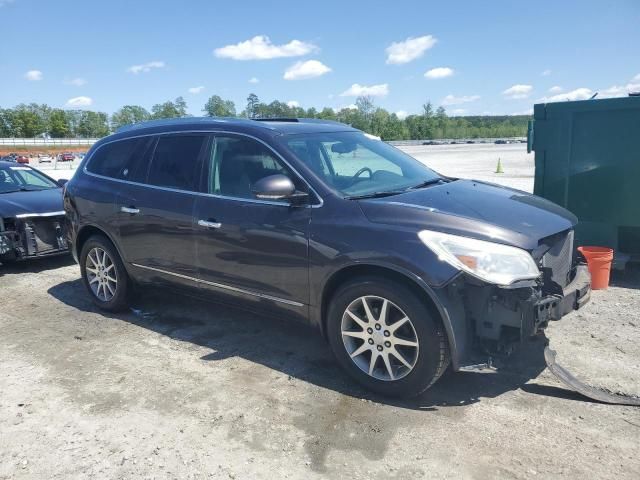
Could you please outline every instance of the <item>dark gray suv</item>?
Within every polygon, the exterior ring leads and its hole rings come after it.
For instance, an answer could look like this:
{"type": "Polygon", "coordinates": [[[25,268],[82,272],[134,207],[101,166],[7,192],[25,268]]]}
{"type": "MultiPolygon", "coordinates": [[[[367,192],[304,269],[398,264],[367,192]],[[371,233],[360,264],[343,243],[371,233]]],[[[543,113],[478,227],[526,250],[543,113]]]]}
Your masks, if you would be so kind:
{"type": "Polygon", "coordinates": [[[66,188],[64,200],[69,234],[89,294],[100,308],[113,311],[125,308],[132,284],[162,284],[266,313],[273,313],[313,324],[326,336],[339,363],[359,382],[383,395],[414,396],[433,384],[450,364],[455,371],[503,353],[589,300],[590,275],[572,245],[576,218],[563,208],[528,193],[478,181],[444,177],[386,143],[343,124],[319,120],[287,119],[264,121],[233,119],[190,118],[137,124],[121,130],[95,144],[66,188]]]}

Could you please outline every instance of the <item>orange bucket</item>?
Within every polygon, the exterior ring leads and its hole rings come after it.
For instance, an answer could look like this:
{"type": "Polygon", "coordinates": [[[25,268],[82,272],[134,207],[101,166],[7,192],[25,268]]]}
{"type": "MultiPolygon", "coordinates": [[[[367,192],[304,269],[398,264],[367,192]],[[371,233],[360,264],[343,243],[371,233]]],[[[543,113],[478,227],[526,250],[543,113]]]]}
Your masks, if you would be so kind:
{"type": "Polygon", "coordinates": [[[578,251],[586,258],[589,271],[591,275],[591,288],[595,290],[600,289],[606,289],[609,285],[611,265],[613,258],[613,249],[605,247],[589,246],[582,247],[578,247],[578,251]]]}

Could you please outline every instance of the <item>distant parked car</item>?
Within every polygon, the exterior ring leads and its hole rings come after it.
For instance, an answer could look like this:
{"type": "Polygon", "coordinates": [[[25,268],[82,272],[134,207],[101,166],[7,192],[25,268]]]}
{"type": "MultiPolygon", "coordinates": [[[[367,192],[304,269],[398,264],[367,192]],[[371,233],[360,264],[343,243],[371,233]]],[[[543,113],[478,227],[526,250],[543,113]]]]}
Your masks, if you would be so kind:
{"type": "Polygon", "coordinates": [[[506,144],[509,143],[505,140],[501,139],[494,141],[494,144],[506,144]]]}
{"type": "Polygon", "coordinates": [[[74,155],[72,153],[66,152],[68,153],[62,153],[59,157],[59,161],[65,162],[66,161],[74,161],[75,159],[74,155]]]}
{"type": "Polygon", "coordinates": [[[39,156],[39,162],[42,163],[48,163],[52,162],[52,157],[46,154],[42,154],[44,155],[39,156]]]}
{"type": "Polygon", "coordinates": [[[20,155],[16,157],[16,159],[17,163],[24,164],[29,164],[29,158],[25,155],[20,155]]]}

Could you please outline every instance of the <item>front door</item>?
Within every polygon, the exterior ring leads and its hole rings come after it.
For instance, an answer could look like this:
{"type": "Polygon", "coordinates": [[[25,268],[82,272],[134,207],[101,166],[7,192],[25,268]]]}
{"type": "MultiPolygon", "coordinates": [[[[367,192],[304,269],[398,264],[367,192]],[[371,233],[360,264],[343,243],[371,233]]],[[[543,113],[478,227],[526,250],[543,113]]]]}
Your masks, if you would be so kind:
{"type": "Polygon", "coordinates": [[[206,186],[203,187],[208,194],[197,197],[195,208],[195,218],[198,225],[197,236],[197,263],[204,288],[267,308],[279,306],[304,315],[309,300],[308,257],[309,226],[312,209],[308,206],[291,206],[287,201],[264,201],[256,199],[251,190],[252,185],[261,178],[275,174],[287,174],[297,186],[302,182],[268,146],[254,139],[239,135],[215,135],[208,164],[205,168],[206,186]]]}

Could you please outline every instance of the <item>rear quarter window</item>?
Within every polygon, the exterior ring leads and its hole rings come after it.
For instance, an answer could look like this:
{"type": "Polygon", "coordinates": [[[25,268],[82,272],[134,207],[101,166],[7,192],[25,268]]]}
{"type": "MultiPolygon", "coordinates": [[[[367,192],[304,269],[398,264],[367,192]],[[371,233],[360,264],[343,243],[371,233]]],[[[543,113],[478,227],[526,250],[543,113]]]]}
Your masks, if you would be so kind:
{"type": "Polygon", "coordinates": [[[136,168],[141,162],[149,145],[152,140],[150,137],[143,137],[116,141],[99,147],[90,159],[86,168],[88,172],[112,178],[121,179],[130,179],[134,176],[136,168]]]}

